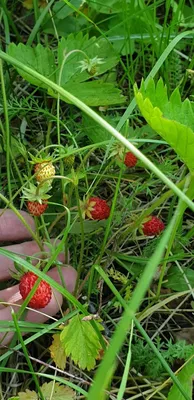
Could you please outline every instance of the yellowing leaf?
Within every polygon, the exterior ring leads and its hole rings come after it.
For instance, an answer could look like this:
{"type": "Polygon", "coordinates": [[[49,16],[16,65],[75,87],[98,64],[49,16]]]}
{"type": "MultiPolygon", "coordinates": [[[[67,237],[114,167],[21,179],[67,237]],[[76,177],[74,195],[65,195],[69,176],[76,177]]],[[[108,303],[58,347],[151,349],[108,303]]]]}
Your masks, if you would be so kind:
{"type": "Polygon", "coordinates": [[[51,357],[55,363],[57,367],[63,370],[65,369],[66,363],[66,355],[60,339],[60,334],[54,334],[53,336],[53,340],[52,344],[49,348],[51,355],[51,357]]]}
{"type": "MultiPolygon", "coordinates": [[[[183,368],[179,373],[177,376],[178,379],[185,391],[190,399],[192,399],[192,394],[194,373],[194,365],[193,361],[191,361],[183,367],[183,368]]],[[[184,400],[185,398],[178,388],[174,383],[169,392],[167,400],[184,400]]]]}
{"type": "MultiPolygon", "coordinates": [[[[60,384],[53,381],[48,382],[50,383],[44,383],[40,388],[44,398],[44,400],[74,400],[76,395],[74,391],[70,388],[68,386],[60,385],[60,384]]],[[[38,400],[39,398],[35,391],[31,391],[27,389],[26,390],[25,392],[18,392],[19,398],[17,399],[22,400],[38,400]]]]}
{"type": "Polygon", "coordinates": [[[27,389],[26,390],[25,392],[20,392],[18,393],[19,397],[20,400],[38,400],[38,396],[35,391],[31,391],[27,389]]]}
{"type": "Polygon", "coordinates": [[[66,386],[62,385],[58,384],[60,383],[55,383],[52,381],[48,383],[44,383],[41,388],[44,398],[44,400],[71,400],[75,399],[75,392],[70,388],[66,386]]]}
{"type": "Polygon", "coordinates": [[[78,365],[81,369],[85,369],[89,370],[93,369],[96,363],[96,359],[99,357],[99,352],[102,348],[98,337],[96,332],[89,321],[82,321],[83,315],[77,315],[72,318],[69,324],[65,327],[61,333],[60,337],[62,342],[63,347],[67,356],[70,356],[74,363],[78,365]]]}

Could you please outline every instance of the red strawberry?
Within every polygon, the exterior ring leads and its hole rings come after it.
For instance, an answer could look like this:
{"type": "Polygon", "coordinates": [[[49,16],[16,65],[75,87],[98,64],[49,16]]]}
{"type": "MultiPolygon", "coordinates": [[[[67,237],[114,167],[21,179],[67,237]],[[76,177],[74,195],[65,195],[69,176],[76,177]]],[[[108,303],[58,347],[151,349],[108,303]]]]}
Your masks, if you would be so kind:
{"type": "Polygon", "coordinates": [[[138,161],[136,157],[133,153],[129,152],[128,151],[125,155],[124,163],[126,166],[131,168],[135,166],[137,162],[138,161]]]}
{"type": "Polygon", "coordinates": [[[29,185],[29,189],[25,188],[23,191],[23,198],[27,199],[27,207],[30,214],[38,217],[44,213],[48,206],[48,200],[50,197],[47,193],[50,189],[51,188],[50,184],[46,182],[37,186],[36,186],[31,183],[29,185]]]}
{"type": "MultiPolygon", "coordinates": [[[[52,294],[52,291],[50,286],[46,281],[42,280],[39,285],[35,293],[29,302],[29,306],[35,309],[38,309],[43,308],[50,302],[52,294]]],[[[19,286],[20,293],[23,299],[27,299],[26,298],[30,292],[36,282],[38,278],[39,277],[32,272],[26,272],[22,277],[20,281],[19,286]]]]}
{"type": "Polygon", "coordinates": [[[110,208],[107,203],[106,200],[104,200],[98,197],[90,197],[86,205],[86,210],[85,212],[89,219],[100,220],[106,219],[109,217],[110,213],[110,208]]]}
{"type": "Polygon", "coordinates": [[[160,234],[160,232],[164,230],[165,226],[163,222],[157,217],[155,216],[151,216],[150,219],[143,224],[143,231],[144,235],[149,236],[156,236],[160,234]]]}
{"type": "Polygon", "coordinates": [[[29,201],[27,202],[27,206],[28,210],[31,215],[36,216],[38,217],[44,213],[48,206],[48,204],[46,200],[44,200],[41,205],[38,201],[29,201]]]}

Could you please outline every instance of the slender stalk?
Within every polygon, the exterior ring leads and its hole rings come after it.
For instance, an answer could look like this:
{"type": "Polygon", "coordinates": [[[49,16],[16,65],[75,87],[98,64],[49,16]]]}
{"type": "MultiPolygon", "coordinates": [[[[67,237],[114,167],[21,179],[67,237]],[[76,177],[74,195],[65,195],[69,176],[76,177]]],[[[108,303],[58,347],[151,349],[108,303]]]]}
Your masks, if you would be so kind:
{"type": "Polygon", "coordinates": [[[10,137],[9,118],[7,106],[7,100],[5,86],[4,78],[2,61],[0,59],[0,75],[2,91],[3,103],[4,112],[5,120],[6,136],[4,139],[6,147],[6,164],[7,180],[8,186],[9,198],[11,201],[12,195],[11,179],[10,172],[10,152],[11,142],[10,137]]]}
{"type": "MultiPolygon", "coordinates": [[[[165,273],[168,258],[171,252],[172,247],[175,239],[175,237],[181,221],[183,217],[185,210],[187,206],[184,202],[180,200],[177,209],[177,217],[175,221],[173,229],[170,237],[165,256],[166,260],[163,264],[161,271],[157,290],[156,297],[159,297],[163,280],[165,273]]],[[[185,185],[188,186],[186,193],[189,198],[193,199],[194,195],[194,176],[190,177],[188,175],[185,185]]]]}
{"type": "Polygon", "coordinates": [[[80,277],[81,273],[83,260],[84,252],[84,228],[82,212],[80,205],[80,201],[79,196],[78,187],[76,184],[75,188],[76,200],[77,201],[78,213],[80,220],[81,238],[81,245],[79,261],[77,271],[77,277],[75,289],[74,293],[75,295],[76,296],[79,284],[80,277]]]}
{"type": "Polygon", "coordinates": [[[29,370],[31,373],[36,386],[38,392],[41,399],[44,400],[44,397],[40,388],[40,387],[37,376],[36,376],[30,359],[24,342],[22,336],[16,315],[14,312],[13,308],[11,312],[17,335],[22,347],[29,369],[29,370]]]}

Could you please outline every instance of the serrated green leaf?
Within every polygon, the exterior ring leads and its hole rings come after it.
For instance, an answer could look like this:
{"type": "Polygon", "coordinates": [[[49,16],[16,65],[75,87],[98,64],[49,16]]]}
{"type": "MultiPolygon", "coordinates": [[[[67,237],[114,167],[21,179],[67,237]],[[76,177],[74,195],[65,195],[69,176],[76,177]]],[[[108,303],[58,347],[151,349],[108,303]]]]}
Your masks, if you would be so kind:
{"type": "MultiPolygon", "coordinates": [[[[54,55],[52,51],[48,48],[46,48],[39,44],[35,47],[31,47],[27,45],[21,43],[18,45],[11,43],[8,48],[8,54],[44,76],[55,82],[56,78],[55,73],[56,68],[55,63],[54,55]]],[[[32,84],[44,88],[48,88],[45,84],[31,75],[23,71],[24,70],[17,69],[18,73],[26,80],[32,84]]]]}
{"type": "Polygon", "coordinates": [[[52,381],[48,383],[44,383],[41,387],[41,390],[43,394],[44,398],[44,400],[74,400],[75,398],[75,393],[72,389],[68,387],[52,381]],[[52,393],[52,398],[51,396],[52,393]]]}
{"type": "Polygon", "coordinates": [[[188,285],[187,280],[192,288],[194,287],[194,270],[188,268],[182,267],[182,273],[177,266],[172,266],[169,270],[166,277],[167,283],[165,280],[164,286],[171,289],[175,291],[180,291],[189,290],[188,285]]]}
{"type": "Polygon", "coordinates": [[[174,91],[169,100],[168,101],[167,90],[161,79],[158,82],[156,87],[152,78],[150,80],[146,89],[144,82],[143,82],[139,91],[136,84],[134,87],[135,95],[138,106],[142,114],[150,126],[160,135],[165,139],[190,169],[194,170],[194,113],[190,101],[187,99],[182,103],[178,89],[174,91]]]}
{"type": "Polygon", "coordinates": [[[114,50],[111,45],[106,39],[102,38],[98,39],[94,37],[89,38],[88,35],[83,35],[81,31],[77,35],[71,34],[66,37],[68,38],[62,38],[59,43],[58,50],[58,59],[59,71],[62,64],[64,59],[64,55],[74,51],[67,59],[63,68],[61,78],[61,85],[62,87],[71,80],[71,82],[82,82],[91,78],[91,77],[87,71],[81,72],[80,61],[82,61],[86,58],[83,53],[74,50],[81,50],[91,59],[95,57],[102,58],[104,63],[97,65],[97,74],[99,75],[104,73],[118,64],[119,58],[117,54],[114,50]]]}
{"type": "MultiPolygon", "coordinates": [[[[194,375],[194,364],[193,359],[192,361],[185,365],[182,370],[178,373],[177,377],[182,386],[189,397],[192,400],[193,381],[194,375]]],[[[184,400],[185,398],[179,390],[175,384],[174,383],[169,392],[167,400],[184,400]]]]}
{"type": "Polygon", "coordinates": [[[98,338],[97,334],[92,326],[89,321],[82,321],[83,315],[77,315],[71,319],[69,324],[64,328],[60,336],[65,351],[67,356],[71,358],[77,366],[78,365],[81,369],[90,370],[94,368],[99,352],[102,348],[98,338]]]}
{"type": "MultiPolygon", "coordinates": [[[[125,102],[125,98],[122,94],[120,90],[116,88],[113,84],[109,83],[105,83],[99,80],[95,81],[80,83],[69,83],[64,86],[64,89],[71,93],[82,101],[87,105],[92,107],[96,106],[104,106],[118,104],[125,102]]],[[[48,89],[48,93],[54,97],[58,96],[50,89],[48,89]]],[[[69,104],[69,100],[65,97],[60,97],[69,104]]]]}

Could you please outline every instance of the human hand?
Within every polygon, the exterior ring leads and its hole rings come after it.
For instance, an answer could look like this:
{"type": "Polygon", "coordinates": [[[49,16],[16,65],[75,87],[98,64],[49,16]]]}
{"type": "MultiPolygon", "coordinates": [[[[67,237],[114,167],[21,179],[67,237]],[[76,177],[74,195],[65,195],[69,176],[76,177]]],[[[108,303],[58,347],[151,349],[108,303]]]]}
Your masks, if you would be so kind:
{"type": "MultiPolygon", "coordinates": [[[[3,247],[5,249],[11,251],[20,255],[31,256],[37,253],[41,257],[39,248],[35,241],[24,241],[31,238],[29,233],[25,227],[15,214],[10,210],[6,210],[3,214],[0,208],[0,242],[4,242],[8,241],[11,242],[20,242],[20,244],[15,244],[3,247]]],[[[14,309],[17,313],[19,305],[21,305],[23,301],[19,291],[19,285],[14,286],[6,289],[0,290],[0,321],[12,321],[11,313],[11,309],[14,309]],[[9,304],[5,308],[3,302],[9,304]]],[[[52,316],[53,316],[58,312],[63,300],[62,296],[60,293],[53,289],[52,298],[48,305],[43,309],[27,311],[25,319],[27,321],[38,323],[43,323],[52,316]]],[[[61,270],[67,290],[73,292],[75,285],[77,273],[73,267],[70,266],[66,267],[62,267],[61,270]]],[[[5,257],[0,254],[0,281],[6,280],[11,278],[10,271],[14,269],[14,265],[11,259],[5,257]]],[[[0,333],[0,346],[9,343],[13,335],[13,332],[6,333],[6,337],[4,332],[0,333]]],[[[57,268],[53,268],[48,273],[49,276],[60,284],[62,283],[58,273],[57,268]]],[[[21,211],[22,215],[33,230],[35,230],[34,220],[30,215],[25,212],[21,211]]],[[[64,254],[62,252],[57,259],[63,263],[65,262],[64,254]]],[[[49,250],[45,248],[45,252],[49,250]]]]}

